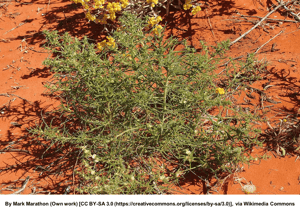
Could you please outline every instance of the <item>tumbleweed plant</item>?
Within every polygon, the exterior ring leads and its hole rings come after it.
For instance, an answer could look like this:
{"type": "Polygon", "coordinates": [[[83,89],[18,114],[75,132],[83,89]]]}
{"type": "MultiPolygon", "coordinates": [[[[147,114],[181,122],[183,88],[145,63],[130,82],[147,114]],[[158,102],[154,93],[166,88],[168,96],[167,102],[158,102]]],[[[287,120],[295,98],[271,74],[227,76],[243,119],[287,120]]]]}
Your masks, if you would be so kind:
{"type": "Polygon", "coordinates": [[[223,172],[230,172],[240,165],[254,159],[249,152],[253,146],[261,144],[257,139],[258,132],[251,122],[259,118],[254,114],[236,110],[229,97],[234,89],[238,90],[237,83],[244,83],[231,76],[229,71],[224,72],[227,86],[219,87],[216,83],[219,76],[215,72],[219,62],[228,48],[229,42],[223,42],[212,49],[203,44],[201,51],[189,46],[185,40],[179,42],[176,38],[163,39],[162,33],[164,29],[158,29],[158,33],[146,30],[148,19],[140,19],[130,13],[124,13],[120,20],[123,27],[109,36],[103,44],[93,44],[86,36],[81,40],[72,37],[67,33],[61,36],[57,31],[44,31],[47,41],[45,46],[55,54],[55,58],[48,58],[44,62],[54,73],[54,79],[47,86],[51,94],[60,98],[60,107],[52,113],[62,114],[50,123],[42,122],[37,128],[31,128],[30,132],[59,145],[69,144],[76,147],[78,151],[74,152],[74,157],[77,157],[80,168],[76,167],[76,175],[81,182],[77,189],[78,193],[99,194],[154,194],[171,193],[170,186],[174,185],[190,171],[205,173],[202,178],[207,181],[211,175],[217,176],[223,172]],[[224,110],[230,111],[227,115],[222,114],[224,110]]]}

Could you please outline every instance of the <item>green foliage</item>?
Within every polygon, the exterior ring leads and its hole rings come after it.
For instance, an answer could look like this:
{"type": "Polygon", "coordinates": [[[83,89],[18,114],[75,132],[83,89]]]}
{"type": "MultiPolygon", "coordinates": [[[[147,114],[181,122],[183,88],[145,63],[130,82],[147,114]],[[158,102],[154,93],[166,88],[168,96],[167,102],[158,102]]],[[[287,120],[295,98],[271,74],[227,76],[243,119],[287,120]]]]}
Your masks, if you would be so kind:
{"type": "Polygon", "coordinates": [[[218,75],[214,74],[218,63],[228,48],[230,42],[223,42],[211,50],[203,44],[202,52],[198,53],[184,41],[180,42],[172,37],[166,40],[161,37],[143,32],[147,22],[126,13],[120,18],[124,30],[114,32],[112,36],[117,44],[117,48],[107,48],[99,53],[86,37],[80,41],[71,37],[66,32],[62,37],[56,32],[44,31],[47,41],[47,48],[57,55],[55,59],[45,59],[44,64],[50,66],[55,74],[55,79],[48,87],[52,94],[59,96],[61,100],[60,108],[56,112],[60,113],[61,124],[57,126],[43,124],[37,128],[30,131],[56,143],[68,143],[80,148],[81,170],[77,172],[83,182],[78,189],[80,193],[103,194],[147,194],[168,192],[169,186],[177,182],[186,173],[192,170],[199,170],[207,173],[207,177],[211,174],[217,175],[222,172],[230,172],[240,164],[255,159],[248,155],[250,149],[255,145],[260,144],[256,138],[258,134],[251,122],[257,119],[255,115],[241,111],[237,111],[230,100],[230,90],[236,89],[236,85],[246,83],[242,79],[234,76],[234,72],[226,71],[225,78],[225,95],[216,93],[218,75]],[[222,113],[226,110],[230,110],[230,116],[222,113]]]}

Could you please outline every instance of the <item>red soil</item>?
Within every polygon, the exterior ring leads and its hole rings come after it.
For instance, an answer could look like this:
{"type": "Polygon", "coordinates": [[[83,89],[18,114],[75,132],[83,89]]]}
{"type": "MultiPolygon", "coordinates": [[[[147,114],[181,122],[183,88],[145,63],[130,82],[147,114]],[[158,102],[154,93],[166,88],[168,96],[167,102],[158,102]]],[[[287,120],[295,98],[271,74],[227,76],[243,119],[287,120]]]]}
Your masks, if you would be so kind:
{"type": "MultiPolygon", "coordinates": [[[[46,149],[38,149],[32,137],[27,136],[26,128],[41,120],[41,113],[52,110],[60,102],[44,95],[45,88],[44,84],[53,76],[48,69],[41,64],[48,55],[46,51],[41,47],[44,42],[43,30],[56,30],[69,33],[80,38],[86,35],[90,38],[100,40],[102,26],[92,23],[88,23],[81,8],[73,8],[70,1],[47,0],[27,1],[27,2],[9,1],[1,1],[0,6],[0,68],[1,72],[0,95],[0,150],[0,187],[1,193],[7,194],[18,190],[16,186],[21,187],[24,179],[29,176],[29,181],[22,193],[29,194],[35,190],[35,193],[50,192],[54,194],[63,194],[69,185],[73,194],[73,184],[77,182],[73,177],[73,171],[77,161],[70,161],[66,164],[51,164],[53,158],[45,156],[44,160],[39,158],[46,149]],[[41,170],[36,167],[48,165],[62,170],[60,175],[45,173],[41,174],[41,170]]],[[[269,77],[272,87],[265,92],[276,101],[282,102],[274,105],[268,115],[270,122],[277,122],[281,119],[297,113],[299,107],[300,63],[300,36],[299,23],[281,21],[269,22],[264,21],[262,25],[258,27],[232,46],[229,53],[232,58],[255,51],[282,30],[284,31],[258,51],[257,57],[271,62],[267,68],[269,72],[269,77]]],[[[232,41],[254,26],[253,22],[261,19],[249,17],[245,20],[239,15],[265,17],[273,3],[279,5],[275,0],[253,0],[211,1],[200,1],[202,10],[195,16],[191,16],[185,11],[171,11],[168,16],[163,15],[163,22],[167,21],[167,36],[171,33],[179,38],[188,39],[196,48],[200,46],[199,39],[211,44],[229,39],[232,41]]],[[[258,161],[249,168],[245,164],[244,169],[227,178],[223,183],[223,188],[218,192],[222,194],[244,194],[241,187],[248,182],[256,186],[256,194],[300,194],[300,161],[295,154],[288,154],[280,156],[280,152],[255,149],[253,154],[265,154],[272,157],[267,160],[258,161]],[[240,178],[242,184],[237,183],[240,178]]],[[[203,194],[208,192],[206,184],[191,174],[182,184],[182,190],[177,193],[196,194],[203,194]]],[[[296,21],[292,16],[288,16],[284,9],[279,9],[268,18],[296,21]]],[[[56,153],[49,150],[55,158],[67,156],[71,149],[66,149],[65,152],[56,153]]],[[[263,90],[265,81],[254,83],[254,87],[263,90]]],[[[257,103],[258,99],[254,99],[252,103],[257,103]]]]}

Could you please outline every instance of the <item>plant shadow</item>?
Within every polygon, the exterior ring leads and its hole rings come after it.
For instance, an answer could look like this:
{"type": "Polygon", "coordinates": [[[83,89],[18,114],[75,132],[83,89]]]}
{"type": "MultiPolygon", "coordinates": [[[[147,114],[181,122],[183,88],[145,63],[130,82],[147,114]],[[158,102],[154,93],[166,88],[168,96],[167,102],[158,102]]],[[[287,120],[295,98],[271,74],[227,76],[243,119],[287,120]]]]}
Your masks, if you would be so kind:
{"type": "MultiPolygon", "coordinates": [[[[36,101],[32,104],[22,99],[22,103],[6,108],[0,109],[5,112],[2,116],[3,119],[15,120],[18,125],[11,125],[4,135],[1,136],[0,148],[2,155],[5,159],[3,162],[4,166],[0,167],[2,178],[7,179],[8,180],[3,180],[1,187],[6,186],[6,188],[14,188],[11,186],[17,182],[10,179],[12,178],[7,176],[13,176],[15,173],[19,178],[19,182],[23,176],[24,177],[31,176],[26,190],[31,189],[31,194],[47,193],[56,194],[64,194],[70,192],[67,188],[73,187],[76,182],[73,175],[75,169],[77,156],[79,151],[75,147],[68,144],[61,144],[58,142],[53,142],[42,139],[33,134],[29,134],[27,129],[39,125],[41,121],[48,125],[55,127],[59,126],[60,122],[58,121],[59,114],[55,113],[44,119],[44,111],[48,110],[54,106],[52,105],[45,105],[45,102],[36,101]],[[14,134],[15,128],[20,128],[22,136],[20,137],[14,134]],[[15,164],[10,163],[10,160],[15,160],[15,164]]],[[[5,188],[0,189],[1,192],[5,192],[5,188]]]]}
{"type": "Polygon", "coordinates": [[[287,68],[276,69],[275,67],[271,67],[267,73],[268,77],[268,82],[264,86],[272,85],[272,91],[276,92],[281,104],[279,104],[276,108],[272,109],[272,113],[275,114],[273,118],[269,120],[268,127],[262,135],[260,139],[263,140],[266,145],[266,151],[273,151],[280,157],[284,157],[285,155],[300,156],[300,127],[300,116],[299,112],[300,102],[300,86],[296,73],[287,68]]]}

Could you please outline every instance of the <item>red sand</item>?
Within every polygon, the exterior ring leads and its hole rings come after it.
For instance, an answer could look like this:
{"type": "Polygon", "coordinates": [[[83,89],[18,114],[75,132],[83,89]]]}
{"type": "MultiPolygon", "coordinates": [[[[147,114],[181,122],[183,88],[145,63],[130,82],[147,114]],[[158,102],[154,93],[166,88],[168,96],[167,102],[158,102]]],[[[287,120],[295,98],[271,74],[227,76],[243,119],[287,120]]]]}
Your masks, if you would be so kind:
{"type": "MultiPolygon", "coordinates": [[[[44,85],[52,76],[48,69],[41,64],[48,55],[42,47],[45,37],[40,33],[47,29],[53,30],[57,29],[62,32],[68,32],[73,36],[81,37],[86,35],[90,38],[99,39],[101,35],[98,24],[88,23],[81,8],[73,8],[70,1],[58,1],[38,0],[33,3],[29,1],[20,3],[16,1],[1,1],[0,30],[0,80],[0,109],[1,113],[0,126],[0,149],[7,148],[0,156],[0,182],[2,193],[7,194],[18,190],[14,185],[21,187],[23,180],[28,176],[30,177],[26,187],[22,193],[27,194],[35,191],[35,193],[50,192],[54,194],[62,194],[69,184],[73,194],[73,183],[77,182],[73,177],[72,168],[62,172],[60,176],[52,174],[41,174],[34,170],[39,165],[46,166],[51,163],[51,157],[44,160],[38,159],[44,150],[36,149],[30,138],[19,139],[26,134],[26,127],[34,125],[35,121],[39,121],[41,112],[49,111],[59,104],[58,100],[50,99],[42,94],[45,90],[44,85]],[[6,170],[11,164],[16,166],[6,170]],[[15,151],[22,148],[23,152],[15,151]]],[[[297,97],[299,90],[299,78],[300,36],[299,23],[285,22],[263,22],[263,25],[255,29],[242,39],[231,47],[230,56],[235,57],[254,51],[282,30],[285,31],[262,48],[257,55],[259,59],[265,59],[269,61],[268,70],[273,73],[269,78],[273,87],[267,90],[268,94],[276,100],[280,99],[281,103],[275,105],[269,115],[270,121],[278,121],[280,117],[273,117],[280,108],[283,112],[281,119],[289,114],[295,114],[299,108],[299,101],[297,97]]],[[[196,48],[200,45],[198,40],[203,40],[210,44],[229,39],[233,41],[256,24],[244,21],[234,22],[238,20],[244,20],[238,14],[263,17],[267,14],[270,1],[265,0],[257,1],[236,0],[230,1],[211,1],[202,1],[202,11],[188,19],[185,11],[171,11],[168,16],[163,16],[163,22],[167,19],[167,34],[171,33],[179,38],[188,39],[196,48]]],[[[245,165],[243,171],[229,177],[224,183],[220,194],[244,194],[238,181],[251,183],[257,187],[256,194],[300,194],[300,158],[298,161],[296,156],[279,156],[274,152],[266,152],[271,158],[254,164],[249,167],[245,165]]],[[[184,190],[180,191],[187,194],[206,194],[208,189],[203,187],[204,183],[192,176],[191,179],[181,183],[184,190]]],[[[286,17],[284,10],[280,9],[272,14],[269,18],[295,20],[291,17],[286,17]]],[[[256,88],[263,89],[263,82],[253,84],[256,88]]],[[[255,149],[254,153],[263,154],[261,150],[255,149]]],[[[66,165],[74,168],[75,162],[66,165]]],[[[62,169],[66,166],[57,164],[56,166],[62,169]]],[[[260,20],[248,17],[248,20],[260,20]]],[[[277,5],[275,0],[271,2],[277,5]]]]}

